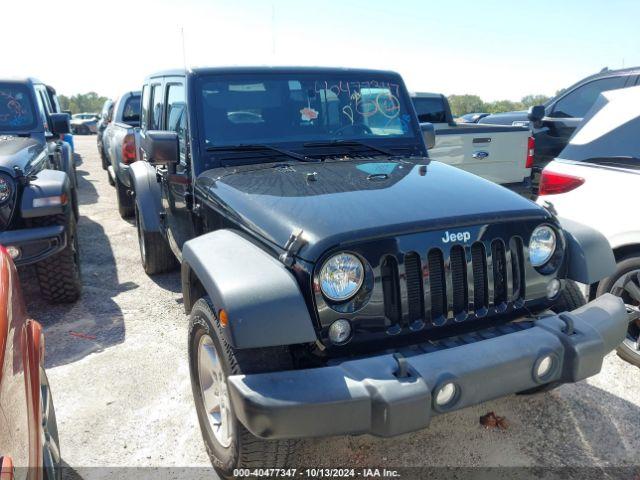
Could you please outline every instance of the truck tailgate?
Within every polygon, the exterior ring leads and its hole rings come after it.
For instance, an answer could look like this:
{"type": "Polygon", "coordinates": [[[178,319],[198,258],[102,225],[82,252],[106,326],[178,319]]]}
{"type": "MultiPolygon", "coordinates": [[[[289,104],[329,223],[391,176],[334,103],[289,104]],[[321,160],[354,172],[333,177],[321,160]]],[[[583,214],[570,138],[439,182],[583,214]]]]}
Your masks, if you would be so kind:
{"type": "Polygon", "coordinates": [[[526,162],[529,132],[526,128],[477,125],[463,126],[448,126],[444,128],[436,128],[436,140],[435,147],[429,151],[429,156],[434,159],[462,169],[502,185],[520,183],[531,174],[530,168],[526,168],[526,162]]]}

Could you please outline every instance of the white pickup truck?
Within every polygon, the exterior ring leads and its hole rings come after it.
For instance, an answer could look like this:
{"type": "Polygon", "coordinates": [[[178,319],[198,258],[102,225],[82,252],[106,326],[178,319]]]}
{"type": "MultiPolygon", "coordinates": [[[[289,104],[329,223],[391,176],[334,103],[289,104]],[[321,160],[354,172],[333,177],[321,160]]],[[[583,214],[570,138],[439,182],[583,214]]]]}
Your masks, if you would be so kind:
{"type": "Polygon", "coordinates": [[[472,124],[455,124],[447,99],[444,95],[432,93],[414,93],[411,95],[420,123],[430,123],[434,126],[436,137],[435,147],[429,150],[429,156],[433,159],[462,169],[528,196],[531,192],[530,178],[533,161],[534,141],[528,128],[524,127],[472,124]]]}

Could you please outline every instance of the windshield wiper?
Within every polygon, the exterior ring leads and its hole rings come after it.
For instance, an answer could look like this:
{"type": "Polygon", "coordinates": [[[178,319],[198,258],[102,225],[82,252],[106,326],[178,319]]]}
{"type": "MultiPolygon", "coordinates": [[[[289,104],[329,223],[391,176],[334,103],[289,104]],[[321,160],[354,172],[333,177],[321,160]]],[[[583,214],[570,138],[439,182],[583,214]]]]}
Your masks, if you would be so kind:
{"type": "Polygon", "coordinates": [[[308,148],[338,147],[364,147],[382,154],[390,156],[395,156],[392,152],[384,148],[378,147],[365,142],[354,140],[330,140],[332,141],[318,142],[308,142],[303,144],[303,147],[308,148]]]}
{"type": "Polygon", "coordinates": [[[271,151],[304,162],[312,162],[316,161],[305,156],[288,150],[264,144],[236,144],[238,145],[215,146],[206,147],[206,151],[211,152],[238,151],[236,152],[271,151]]]}

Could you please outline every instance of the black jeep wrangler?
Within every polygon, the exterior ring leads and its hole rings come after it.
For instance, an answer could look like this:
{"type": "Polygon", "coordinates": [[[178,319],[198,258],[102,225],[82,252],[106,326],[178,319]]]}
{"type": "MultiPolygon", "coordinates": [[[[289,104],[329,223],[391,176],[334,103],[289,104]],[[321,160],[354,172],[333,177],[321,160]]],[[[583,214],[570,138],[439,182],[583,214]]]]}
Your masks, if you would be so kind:
{"type": "Polygon", "coordinates": [[[73,302],[80,296],[81,288],[78,243],[76,233],[76,223],[78,219],[77,185],[74,160],[70,144],[60,139],[70,133],[69,115],[60,111],[53,89],[34,79],[19,80],[0,80],[0,244],[5,246],[17,266],[34,264],[41,292],[44,298],[52,302],[73,302]]]}
{"type": "Polygon", "coordinates": [[[591,228],[560,220],[551,212],[505,189],[461,170],[430,160],[415,112],[399,74],[365,70],[282,68],[232,68],[167,72],[148,77],[142,95],[141,160],[131,167],[142,262],[148,274],[166,271],[180,263],[185,309],[190,314],[189,353],[194,399],[204,439],[214,466],[226,477],[237,468],[286,466],[292,439],[310,436],[369,433],[387,437],[426,427],[432,416],[516,392],[536,392],[597,374],[604,358],[625,336],[627,316],[622,302],[609,294],[585,305],[573,280],[589,284],[614,271],[613,255],[606,240],[591,228]]]}

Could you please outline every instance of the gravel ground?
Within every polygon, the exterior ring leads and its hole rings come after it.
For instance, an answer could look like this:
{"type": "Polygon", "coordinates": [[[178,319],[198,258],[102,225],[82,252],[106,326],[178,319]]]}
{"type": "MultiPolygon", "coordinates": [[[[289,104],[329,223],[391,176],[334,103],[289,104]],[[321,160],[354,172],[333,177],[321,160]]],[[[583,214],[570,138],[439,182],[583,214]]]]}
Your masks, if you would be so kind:
{"type": "MultiPolygon", "coordinates": [[[[48,374],[53,389],[61,441],[61,450],[69,477],[121,475],[140,476],[118,467],[136,467],[171,468],[175,477],[186,467],[209,467],[193,406],[186,353],[187,319],[183,311],[179,275],[175,273],[149,278],[140,266],[136,232],[132,223],[120,220],[116,207],[115,190],[107,183],[107,174],[101,169],[94,136],[76,137],[81,216],[79,231],[84,282],[83,297],[74,305],[52,307],[39,300],[31,270],[21,272],[30,314],[45,326],[48,374]]],[[[599,376],[577,384],[566,385],[550,393],[532,397],[508,397],[434,419],[429,429],[387,440],[368,436],[315,439],[301,442],[295,465],[337,467],[353,466],[394,468],[419,466],[480,467],[514,466],[555,467],[619,467],[640,465],[640,371],[610,353],[599,376]],[[478,424],[479,417],[490,410],[507,419],[509,425],[506,431],[486,430],[478,424]]],[[[210,471],[196,470],[210,479],[210,471]]]]}

